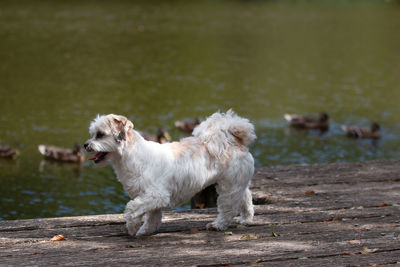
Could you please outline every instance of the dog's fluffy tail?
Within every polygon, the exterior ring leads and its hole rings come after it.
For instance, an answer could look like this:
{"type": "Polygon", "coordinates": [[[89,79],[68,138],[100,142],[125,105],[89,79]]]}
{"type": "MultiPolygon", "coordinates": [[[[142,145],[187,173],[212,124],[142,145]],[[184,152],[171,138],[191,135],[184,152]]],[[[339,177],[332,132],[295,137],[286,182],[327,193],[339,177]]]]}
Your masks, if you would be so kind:
{"type": "Polygon", "coordinates": [[[247,119],[240,117],[230,109],[225,113],[216,112],[195,128],[193,132],[193,136],[200,138],[202,142],[206,145],[210,154],[215,157],[222,157],[227,151],[228,147],[232,145],[241,146],[249,146],[256,138],[254,131],[254,125],[247,119]]]}

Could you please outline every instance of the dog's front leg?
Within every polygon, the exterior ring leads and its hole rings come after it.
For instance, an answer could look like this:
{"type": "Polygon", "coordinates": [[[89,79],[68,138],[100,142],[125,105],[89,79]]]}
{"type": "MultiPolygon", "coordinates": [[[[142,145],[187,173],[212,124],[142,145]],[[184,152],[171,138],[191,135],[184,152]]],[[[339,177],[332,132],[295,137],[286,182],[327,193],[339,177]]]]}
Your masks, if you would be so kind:
{"type": "Polygon", "coordinates": [[[129,235],[134,236],[140,227],[142,222],[142,220],[141,220],[143,215],[138,216],[135,214],[136,208],[134,207],[138,204],[134,202],[136,201],[134,200],[132,200],[128,202],[125,209],[125,213],[126,225],[129,235]]]}
{"type": "Polygon", "coordinates": [[[139,196],[133,200],[129,201],[126,207],[125,212],[126,224],[128,231],[129,235],[141,235],[150,234],[158,229],[161,222],[161,208],[165,207],[165,203],[166,199],[161,198],[154,198],[153,194],[150,196],[142,195],[144,196],[139,196]],[[141,222],[142,217],[146,212],[146,220],[142,227],[139,229],[141,222]]]}

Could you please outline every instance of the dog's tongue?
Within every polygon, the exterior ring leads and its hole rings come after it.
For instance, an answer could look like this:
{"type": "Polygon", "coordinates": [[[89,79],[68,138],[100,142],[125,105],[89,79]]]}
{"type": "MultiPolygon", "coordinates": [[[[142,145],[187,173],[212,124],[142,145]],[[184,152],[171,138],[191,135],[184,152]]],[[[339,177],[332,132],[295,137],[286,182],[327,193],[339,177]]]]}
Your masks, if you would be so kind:
{"type": "Polygon", "coordinates": [[[87,159],[90,160],[95,160],[102,156],[103,152],[101,152],[97,153],[94,157],[87,159]]]}

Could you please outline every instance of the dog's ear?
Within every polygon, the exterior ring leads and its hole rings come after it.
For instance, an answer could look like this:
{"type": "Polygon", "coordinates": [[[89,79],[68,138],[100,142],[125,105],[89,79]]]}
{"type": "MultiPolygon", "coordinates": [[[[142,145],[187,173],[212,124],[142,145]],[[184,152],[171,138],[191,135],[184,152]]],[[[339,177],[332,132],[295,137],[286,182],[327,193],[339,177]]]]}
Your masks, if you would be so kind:
{"type": "Polygon", "coordinates": [[[133,129],[134,127],[133,123],[125,117],[124,116],[116,115],[114,116],[113,117],[113,123],[115,126],[116,131],[115,133],[115,137],[117,142],[125,141],[127,139],[127,135],[130,129],[133,129]]]}

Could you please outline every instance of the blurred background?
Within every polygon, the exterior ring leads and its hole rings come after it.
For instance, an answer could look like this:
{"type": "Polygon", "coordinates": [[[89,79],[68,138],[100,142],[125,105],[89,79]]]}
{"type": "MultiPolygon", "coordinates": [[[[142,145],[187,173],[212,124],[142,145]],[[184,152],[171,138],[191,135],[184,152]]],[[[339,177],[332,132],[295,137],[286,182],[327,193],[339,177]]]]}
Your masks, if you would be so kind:
{"type": "Polygon", "coordinates": [[[0,5],[0,144],[11,146],[21,152],[16,159],[0,159],[0,220],[110,213],[122,212],[128,199],[111,168],[94,168],[92,163],[70,164],[45,161],[38,151],[39,143],[72,148],[74,143],[83,144],[88,137],[88,123],[98,114],[123,114],[133,121],[136,129],[155,133],[160,127],[168,130],[174,141],[186,136],[175,128],[173,121],[207,116],[218,110],[225,111],[232,107],[239,115],[249,118],[255,125],[258,138],[251,148],[257,167],[290,164],[305,164],[399,158],[400,114],[400,1],[121,1],[24,1],[1,0],[0,5]],[[283,113],[317,114],[324,111],[330,115],[330,130],[322,135],[317,131],[297,131],[289,128],[283,113]],[[369,127],[372,121],[380,123],[382,138],[378,141],[349,139],[339,127],[343,124],[369,127]]]}

